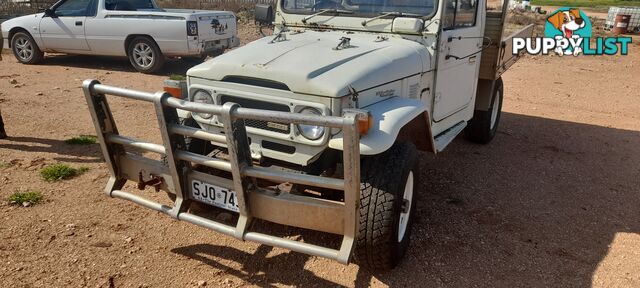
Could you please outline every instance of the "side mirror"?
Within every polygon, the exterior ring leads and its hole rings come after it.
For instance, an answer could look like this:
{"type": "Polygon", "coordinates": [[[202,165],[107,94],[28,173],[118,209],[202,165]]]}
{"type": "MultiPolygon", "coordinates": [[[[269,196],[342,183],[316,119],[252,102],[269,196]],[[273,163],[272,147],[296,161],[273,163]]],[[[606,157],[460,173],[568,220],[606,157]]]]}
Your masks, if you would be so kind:
{"type": "Polygon", "coordinates": [[[58,17],[55,12],[56,11],[54,11],[49,8],[47,8],[46,10],[45,8],[44,15],[46,17],[56,18],[58,17]]]}
{"type": "Polygon", "coordinates": [[[273,9],[270,5],[262,4],[256,4],[255,9],[255,22],[261,26],[271,26],[275,18],[275,15],[273,9]]]}

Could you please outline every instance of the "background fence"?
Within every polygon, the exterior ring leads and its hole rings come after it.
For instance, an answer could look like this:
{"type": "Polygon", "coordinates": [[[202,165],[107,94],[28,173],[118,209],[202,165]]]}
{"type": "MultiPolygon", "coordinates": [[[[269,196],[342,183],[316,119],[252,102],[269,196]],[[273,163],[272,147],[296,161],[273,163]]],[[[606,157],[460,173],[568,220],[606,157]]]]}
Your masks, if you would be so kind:
{"type": "MultiPolygon", "coordinates": [[[[193,9],[226,10],[237,12],[248,9],[252,10],[255,4],[274,4],[276,0],[155,0],[161,8],[178,8],[193,9]]],[[[41,11],[58,1],[56,0],[0,0],[0,19],[4,19],[11,18],[16,16],[34,13],[41,11]]]]}
{"type": "Polygon", "coordinates": [[[34,13],[46,8],[50,6],[58,0],[0,0],[0,18],[8,18],[26,14],[34,13]]]}

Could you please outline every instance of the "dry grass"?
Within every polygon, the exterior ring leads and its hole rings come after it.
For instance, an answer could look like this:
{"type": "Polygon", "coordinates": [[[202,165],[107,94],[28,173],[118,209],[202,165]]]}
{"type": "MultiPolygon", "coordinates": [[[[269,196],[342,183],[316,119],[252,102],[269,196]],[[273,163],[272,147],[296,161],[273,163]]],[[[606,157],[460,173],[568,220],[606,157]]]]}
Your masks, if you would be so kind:
{"type": "Polygon", "coordinates": [[[526,26],[530,24],[535,24],[534,33],[534,37],[542,36],[544,33],[544,27],[546,20],[546,15],[539,14],[526,11],[516,11],[509,11],[507,17],[505,24],[505,36],[517,31],[526,26]]]}
{"type": "Polygon", "coordinates": [[[37,12],[49,7],[54,4],[58,0],[32,0],[31,3],[19,2],[18,3],[11,1],[6,0],[2,0],[0,3],[0,16],[10,16],[6,18],[17,15],[22,15],[37,12]]]}

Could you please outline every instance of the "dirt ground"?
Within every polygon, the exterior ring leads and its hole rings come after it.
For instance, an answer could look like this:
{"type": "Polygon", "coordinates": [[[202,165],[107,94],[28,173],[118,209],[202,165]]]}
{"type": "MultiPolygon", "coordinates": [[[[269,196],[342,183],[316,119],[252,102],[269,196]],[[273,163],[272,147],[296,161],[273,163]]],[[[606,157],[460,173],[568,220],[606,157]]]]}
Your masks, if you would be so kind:
{"type": "MultiPolygon", "coordinates": [[[[156,92],[165,77],[135,73],[125,59],[51,55],[42,66],[19,65],[8,53],[0,64],[0,103],[10,139],[0,141],[0,243],[0,282],[2,287],[157,287],[324,286],[527,287],[640,287],[640,92],[640,46],[635,44],[627,57],[526,57],[504,75],[505,91],[504,111],[496,140],[484,147],[458,139],[440,155],[421,154],[420,164],[423,178],[410,251],[403,263],[390,273],[371,273],[353,264],[346,266],[331,261],[248,242],[241,242],[116,199],[107,198],[102,192],[108,176],[98,145],[79,147],[65,144],[64,139],[83,134],[95,134],[80,86],[83,79],[94,78],[107,84],[156,92]],[[42,166],[60,162],[91,168],[78,178],[55,183],[43,182],[37,172],[42,166]],[[45,203],[26,208],[9,205],[5,198],[17,190],[41,190],[45,203]]],[[[111,104],[122,134],[160,142],[151,105],[112,98],[111,104]]],[[[171,60],[163,74],[186,72],[187,65],[171,60]]],[[[149,190],[140,192],[156,200],[164,197],[149,190]]],[[[257,35],[254,31],[243,31],[241,36],[246,40],[257,35]]],[[[135,191],[131,183],[125,189],[135,191]]]]}

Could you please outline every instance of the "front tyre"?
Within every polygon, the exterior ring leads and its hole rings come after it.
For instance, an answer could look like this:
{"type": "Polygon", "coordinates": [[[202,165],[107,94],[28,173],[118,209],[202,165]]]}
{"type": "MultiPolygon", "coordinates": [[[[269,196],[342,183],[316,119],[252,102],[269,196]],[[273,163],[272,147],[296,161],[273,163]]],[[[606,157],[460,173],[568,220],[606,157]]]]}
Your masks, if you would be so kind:
{"type": "Polygon", "coordinates": [[[408,248],[415,209],[416,190],[419,174],[417,169],[418,159],[418,154],[414,145],[410,143],[397,143],[391,148],[382,154],[363,158],[361,162],[361,189],[359,213],[359,231],[356,239],[355,258],[358,263],[372,271],[389,270],[397,266],[405,254],[408,248]]]}
{"type": "Polygon", "coordinates": [[[16,59],[20,62],[24,64],[36,64],[41,62],[44,58],[44,54],[39,48],[34,39],[28,33],[24,32],[17,32],[11,39],[11,45],[12,51],[16,59]]]}
{"type": "Polygon", "coordinates": [[[164,64],[165,58],[160,49],[154,41],[147,37],[140,36],[133,39],[129,44],[127,54],[132,65],[137,71],[144,73],[154,73],[160,70],[164,64]]]}
{"type": "Polygon", "coordinates": [[[491,106],[488,111],[474,110],[474,116],[465,130],[465,136],[469,141],[482,144],[487,144],[495,137],[500,119],[503,99],[503,82],[501,78],[496,80],[492,94],[491,106]]]}

